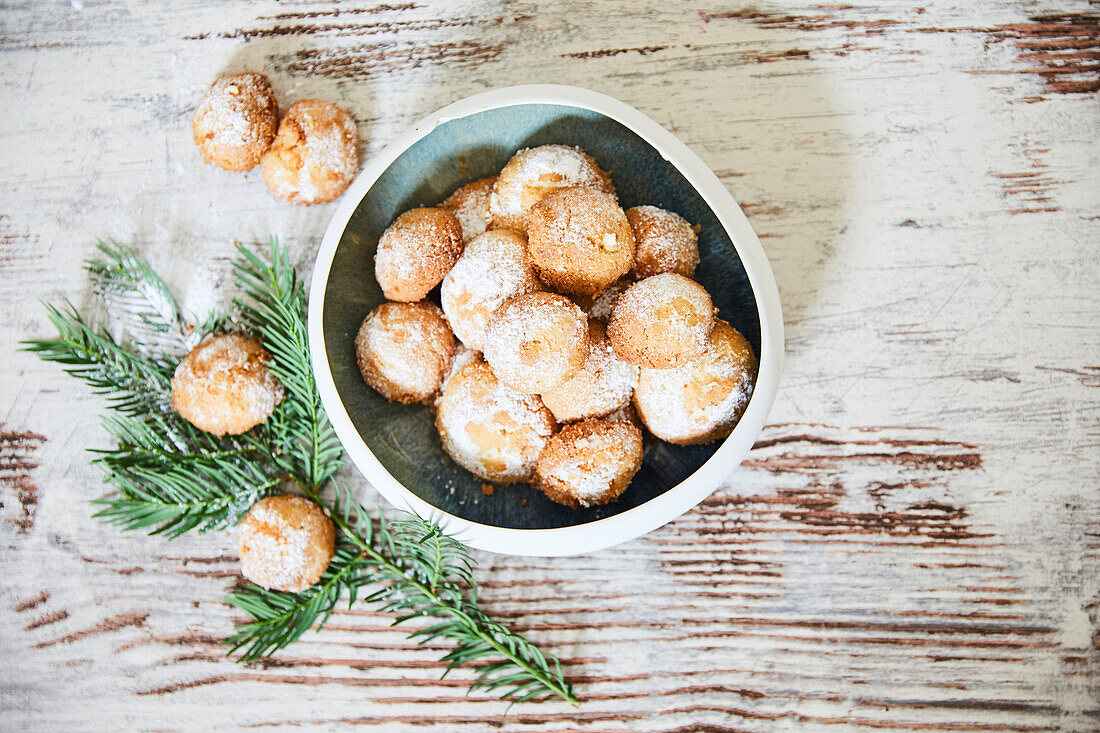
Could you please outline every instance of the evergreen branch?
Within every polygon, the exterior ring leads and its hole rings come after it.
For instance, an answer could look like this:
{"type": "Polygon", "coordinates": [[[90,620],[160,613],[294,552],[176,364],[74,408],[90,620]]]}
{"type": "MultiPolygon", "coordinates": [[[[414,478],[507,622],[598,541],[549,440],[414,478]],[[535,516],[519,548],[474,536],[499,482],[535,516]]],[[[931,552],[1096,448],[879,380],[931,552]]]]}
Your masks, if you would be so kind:
{"type": "Polygon", "coordinates": [[[129,415],[172,413],[169,398],[172,367],[165,361],[139,356],[122,347],[107,333],[89,326],[70,304],[65,312],[46,304],[47,314],[59,337],[51,340],[31,340],[22,342],[25,349],[38,354],[42,359],[63,364],[66,372],[90,385],[94,392],[106,396],[110,409],[129,415]]]}
{"type": "Polygon", "coordinates": [[[337,487],[330,515],[340,532],[337,553],[319,584],[298,595],[252,587],[231,595],[227,601],[249,614],[254,621],[240,626],[229,642],[234,650],[247,646],[243,659],[254,659],[275,652],[300,638],[310,627],[324,625],[344,591],[352,604],[362,586],[377,586],[364,600],[378,605],[380,611],[395,613],[394,625],[418,618],[440,618],[436,623],[409,633],[409,638],[424,644],[439,638],[456,644],[441,660],[447,663],[444,677],[457,666],[482,662],[469,689],[493,693],[514,703],[552,696],[576,703],[576,697],[557,659],[546,657],[536,646],[488,617],[476,605],[472,571],[475,564],[467,549],[432,523],[410,513],[403,519],[380,519],[376,533],[365,510],[348,498],[347,492],[337,487]]]}
{"type": "Polygon", "coordinates": [[[227,602],[248,614],[253,620],[237,627],[236,633],[224,642],[230,646],[230,654],[243,648],[240,661],[249,661],[268,656],[296,641],[310,628],[316,624],[319,628],[325,624],[342,596],[347,592],[349,607],[356,600],[358,587],[366,581],[363,577],[364,566],[355,545],[342,540],[337,545],[333,559],[317,584],[299,593],[291,593],[250,586],[226,597],[227,602]]]}
{"type": "MultiPolygon", "coordinates": [[[[553,694],[574,703],[576,699],[556,660],[552,666],[535,646],[487,618],[476,606],[476,587],[472,574],[474,562],[465,547],[431,523],[410,514],[408,519],[380,520],[375,534],[364,510],[336,486],[336,502],[329,512],[343,539],[357,546],[363,555],[356,562],[374,572],[349,575],[337,574],[326,585],[335,595],[319,594],[293,601],[288,594],[246,592],[248,606],[257,612],[252,625],[242,626],[232,642],[237,648],[255,638],[256,648],[273,651],[299,638],[309,626],[307,618],[322,626],[339,596],[335,585],[342,585],[352,598],[360,584],[382,584],[367,600],[380,603],[383,610],[398,614],[394,624],[418,617],[441,616],[444,620],[409,636],[426,641],[441,637],[459,644],[445,659],[448,673],[456,665],[488,658],[504,659],[481,669],[472,686],[518,700],[553,694]],[[281,623],[282,634],[271,631],[281,623]]],[[[340,463],[340,447],[323,411],[313,375],[304,320],[305,297],[285,250],[273,239],[271,264],[242,248],[243,263],[237,267],[238,280],[246,297],[236,302],[243,321],[258,332],[275,359],[274,371],[289,389],[281,428],[272,431],[297,437],[285,445],[295,479],[310,498],[322,504],[319,487],[334,474],[340,463]]]]}
{"type": "Polygon", "coordinates": [[[107,465],[107,482],[120,491],[120,496],[97,501],[107,507],[94,516],[131,530],[159,524],[150,534],[166,534],[171,538],[197,527],[203,532],[213,529],[222,529],[237,524],[255,501],[278,492],[283,476],[265,476],[253,470],[221,462],[208,465],[198,463],[157,470],[137,467],[129,468],[107,465]]]}
{"type": "Polygon", "coordinates": [[[289,468],[314,492],[334,475],[341,464],[342,449],[323,410],[313,374],[304,317],[305,293],[285,249],[273,238],[271,244],[271,263],[266,262],[238,244],[242,260],[235,265],[235,274],[245,297],[235,300],[241,320],[258,333],[265,346],[273,354],[272,372],[282,381],[288,393],[281,418],[289,429],[272,431],[286,438],[280,442],[281,453],[289,459],[289,468]]]}
{"type": "Polygon", "coordinates": [[[109,451],[91,450],[102,455],[101,462],[113,466],[143,465],[150,467],[180,465],[229,458],[244,460],[256,458],[265,447],[260,441],[244,442],[230,436],[218,439],[208,433],[196,431],[192,434],[181,435],[175,420],[169,421],[158,415],[130,416],[105,415],[101,418],[105,429],[118,443],[117,448],[109,451]]]}
{"type": "Polygon", "coordinates": [[[66,371],[88,383],[96,393],[104,395],[115,415],[104,418],[109,433],[120,443],[116,449],[96,452],[108,483],[120,492],[118,496],[96,502],[103,507],[95,516],[128,529],[152,528],[151,534],[164,533],[171,538],[195,528],[205,531],[234,525],[255,500],[273,493],[281,478],[276,466],[242,458],[243,441],[232,438],[219,439],[192,426],[173,411],[170,404],[171,364],[122,349],[107,333],[91,328],[71,306],[67,314],[47,305],[48,316],[58,333],[58,339],[23,342],[26,348],[42,358],[65,365],[66,371]],[[233,453],[239,457],[235,462],[227,459],[233,453]]]}
{"type": "Polygon", "coordinates": [[[223,332],[227,330],[231,320],[229,313],[218,310],[214,310],[209,313],[204,321],[197,326],[197,336],[194,342],[199,343],[208,336],[223,332]]]}
{"type": "MultiPolygon", "coordinates": [[[[413,632],[408,637],[424,644],[440,637],[456,645],[442,660],[448,664],[444,676],[457,666],[479,661],[490,662],[481,667],[470,686],[471,691],[480,689],[515,702],[555,696],[576,704],[577,699],[557,660],[546,656],[532,643],[486,616],[476,605],[476,587],[472,575],[474,562],[463,545],[445,534],[434,524],[411,513],[408,519],[389,520],[387,528],[398,551],[397,559],[364,542],[356,542],[381,578],[392,582],[377,595],[384,611],[398,613],[395,624],[419,617],[438,617],[443,619],[430,626],[413,632]]],[[[350,528],[337,520],[341,530],[348,532],[350,528]]]]}
{"type": "Polygon", "coordinates": [[[199,333],[185,322],[174,297],[167,286],[146,261],[136,256],[133,251],[114,242],[98,241],[97,246],[102,259],[85,261],[85,269],[90,274],[94,292],[101,297],[113,318],[124,321],[127,327],[126,332],[137,349],[143,352],[167,352],[181,356],[198,344],[199,333]]]}
{"type": "Polygon", "coordinates": [[[166,432],[164,422],[153,417],[107,417],[104,422],[108,430],[119,442],[118,448],[98,452],[95,461],[104,467],[106,480],[119,491],[119,496],[95,502],[104,506],[95,516],[128,529],[154,527],[150,534],[165,534],[172,538],[192,529],[204,531],[235,525],[256,500],[275,493],[284,478],[252,445],[237,445],[230,441],[206,447],[193,446],[181,451],[166,432]]]}
{"type": "MultiPolygon", "coordinates": [[[[455,643],[443,659],[447,672],[460,665],[479,663],[471,688],[496,694],[514,703],[548,697],[577,702],[559,662],[478,609],[473,559],[463,545],[416,515],[376,522],[336,484],[334,503],[322,502],[321,494],[343,461],[341,448],[322,408],[311,366],[305,323],[305,293],[284,249],[273,239],[270,263],[243,249],[235,272],[244,296],[237,301],[241,323],[258,335],[274,357],[270,367],[288,393],[264,426],[240,437],[217,438],[194,428],[171,410],[169,395],[174,364],[137,344],[138,354],[125,349],[107,333],[88,326],[72,308],[65,312],[46,306],[58,339],[25,342],[25,348],[56,362],[106,396],[113,413],[103,421],[118,447],[95,453],[117,495],[94,503],[103,507],[95,516],[128,529],[149,528],[152,533],[174,537],[191,530],[205,531],[234,525],[257,499],[276,492],[286,479],[295,482],[311,500],[326,506],[338,532],[335,556],[318,583],[297,594],[250,587],[233,593],[227,601],[252,617],[226,641],[245,661],[266,656],[297,640],[308,628],[324,626],[342,596],[354,603],[365,586],[373,588],[362,600],[395,615],[394,625],[416,618],[435,618],[435,622],[408,635],[422,644],[437,638],[455,643]]],[[[160,334],[186,329],[170,294],[146,263],[116,245],[100,245],[108,261],[88,264],[94,278],[134,297],[148,296],[144,305],[131,303],[130,315],[160,334]]],[[[224,327],[228,317],[215,313],[199,328],[200,333],[224,327]]]]}

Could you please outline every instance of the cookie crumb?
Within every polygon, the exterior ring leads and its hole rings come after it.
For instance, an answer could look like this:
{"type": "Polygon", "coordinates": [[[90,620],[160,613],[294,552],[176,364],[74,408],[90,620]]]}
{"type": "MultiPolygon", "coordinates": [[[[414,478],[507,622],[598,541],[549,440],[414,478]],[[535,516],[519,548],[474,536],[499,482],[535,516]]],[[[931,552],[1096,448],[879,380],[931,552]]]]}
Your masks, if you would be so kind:
{"type": "Polygon", "coordinates": [[[488,483],[482,483],[480,488],[483,494],[487,496],[491,496],[494,494],[495,488],[492,484],[488,483]]]}

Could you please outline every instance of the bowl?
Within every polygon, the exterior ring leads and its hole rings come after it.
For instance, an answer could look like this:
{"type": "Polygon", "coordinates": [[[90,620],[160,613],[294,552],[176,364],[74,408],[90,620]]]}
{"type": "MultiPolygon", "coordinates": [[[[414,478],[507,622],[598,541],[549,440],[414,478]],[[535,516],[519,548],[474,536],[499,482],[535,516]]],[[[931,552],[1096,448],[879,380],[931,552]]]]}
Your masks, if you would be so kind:
{"type": "Polygon", "coordinates": [[[635,538],[674,519],[703,500],[735,469],[753,444],[776,397],[783,352],[782,312],[773,273],[758,239],[739,206],[712,171],[675,136],[632,107],[595,91],[562,85],[524,85],[497,89],[463,99],[425,118],[369,161],[344,195],[323,237],[312,278],[308,316],[309,345],[322,403],[351,461],[390,503],[435,521],[449,534],[475,548],[504,554],[558,556],[591,552],[635,538]],[[579,510],[557,505],[529,485],[498,486],[491,495],[483,493],[483,482],[454,463],[443,451],[429,406],[390,403],[364,383],[356,364],[353,341],[363,317],[385,300],[374,276],[373,257],[380,234],[403,210],[437,204],[461,184],[497,173],[517,149],[551,143],[580,146],[612,175],[623,209],[647,203],[667,208],[700,225],[698,281],[710,292],[720,315],[745,335],[760,359],[757,383],[740,423],[724,441],[701,446],[675,446],[646,436],[642,468],[620,499],[608,505],[579,510]]]}

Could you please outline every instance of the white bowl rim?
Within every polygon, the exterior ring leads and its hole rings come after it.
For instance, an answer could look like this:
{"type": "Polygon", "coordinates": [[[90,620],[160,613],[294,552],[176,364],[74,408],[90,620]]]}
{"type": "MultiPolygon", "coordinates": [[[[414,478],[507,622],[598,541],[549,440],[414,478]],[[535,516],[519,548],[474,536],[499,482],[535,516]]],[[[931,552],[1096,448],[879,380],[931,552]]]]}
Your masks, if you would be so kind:
{"type": "Polygon", "coordinates": [[[678,138],[643,113],[612,97],[585,88],[552,84],[531,84],[498,88],[464,98],[426,117],[371,159],[343,195],[326,231],[317,255],[309,293],[308,336],[315,377],[324,408],[350,459],[374,487],[396,508],[409,510],[438,524],[445,532],[473,548],[503,554],[551,557],[583,554],[603,549],[641,536],[677,518],[709,496],[748,453],[762,429],[777,393],[785,347],[781,306],[774,276],[760,241],[736,201],[710,168],[678,138]],[[591,110],[614,119],[640,136],[679,170],[711,208],[729,235],[742,261],[757,302],[761,331],[761,349],[757,381],[750,403],[734,431],[701,467],[679,484],[643,504],[610,517],[573,526],[548,529],[505,528],[477,523],[451,514],[428,503],[397,481],[372,453],[355,428],[339,396],[329,367],[322,327],[324,297],[332,261],[348,221],[370,187],[403,152],[442,123],[484,111],[526,104],[551,104],[591,110]]]}

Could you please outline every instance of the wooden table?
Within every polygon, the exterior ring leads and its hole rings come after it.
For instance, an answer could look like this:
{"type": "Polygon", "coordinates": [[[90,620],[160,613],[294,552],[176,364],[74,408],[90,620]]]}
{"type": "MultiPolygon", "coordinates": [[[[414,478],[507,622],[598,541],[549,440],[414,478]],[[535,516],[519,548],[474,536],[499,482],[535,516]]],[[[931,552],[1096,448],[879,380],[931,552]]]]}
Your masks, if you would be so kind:
{"type": "MultiPolygon", "coordinates": [[[[727,731],[829,730],[1011,731],[1100,729],[1100,120],[1100,15],[1086,2],[787,5],[484,1],[349,6],[327,2],[11,3],[0,12],[0,97],[4,132],[0,155],[0,308],[6,379],[0,380],[0,619],[0,729],[197,730],[238,726],[474,731],[727,731]],[[506,706],[479,695],[464,697],[466,672],[439,682],[438,649],[416,649],[382,617],[359,605],[265,664],[238,666],[219,648],[236,616],[220,599],[239,573],[229,533],[163,540],[99,525],[86,501],[105,492],[83,449],[107,444],[96,418],[102,402],[55,367],[15,350],[17,340],[50,332],[39,300],[93,303],[80,267],[97,237],[112,237],[143,252],[196,311],[223,296],[234,239],[258,243],[278,233],[307,272],[333,206],[295,207],[270,198],[257,171],[243,177],[202,165],[189,137],[192,108],[218,73],[249,69],[268,73],[282,101],[314,96],[338,101],[356,115],[367,159],[419,117],[465,95],[509,83],[555,81],[595,88],[636,106],[673,131],[709,163],[744,206],[771,259],[784,303],[788,349],[784,381],[768,427],[742,467],[697,509],[642,539],[590,556],[549,560],[478,555],[487,608],[565,659],[584,703],[506,706]]],[[[375,493],[349,471],[370,505],[375,493]]]]}

